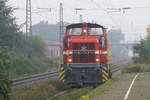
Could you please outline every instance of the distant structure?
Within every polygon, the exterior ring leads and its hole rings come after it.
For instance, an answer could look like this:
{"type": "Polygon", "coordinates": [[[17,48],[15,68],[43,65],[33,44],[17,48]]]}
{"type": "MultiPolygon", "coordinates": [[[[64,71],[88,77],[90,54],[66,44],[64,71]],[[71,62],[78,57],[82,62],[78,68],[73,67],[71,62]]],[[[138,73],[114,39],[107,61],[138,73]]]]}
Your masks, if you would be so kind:
{"type": "Polygon", "coordinates": [[[150,36],[150,25],[148,25],[147,30],[147,36],[150,36]]]}
{"type": "MultiPolygon", "coordinates": [[[[53,24],[49,24],[48,21],[41,21],[40,23],[33,25],[33,35],[37,35],[41,37],[45,40],[45,56],[50,57],[55,57],[60,56],[60,48],[59,37],[59,33],[60,29],[59,31],[60,26],[59,23],[53,24]]],[[[66,23],[65,21],[64,26],[64,27],[70,23],[66,23]]],[[[63,37],[63,34],[62,35],[63,37]]]]}
{"type": "MultiPolygon", "coordinates": [[[[59,30],[60,32],[59,27],[60,27],[59,23],[53,24],[49,24],[48,21],[41,21],[40,23],[33,25],[32,30],[33,28],[33,35],[37,35],[42,37],[44,40],[55,41],[59,41],[59,30]]],[[[64,27],[70,23],[68,23],[64,22],[64,27]]]]}
{"type": "Polygon", "coordinates": [[[128,46],[124,45],[122,45],[122,41],[126,40],[125,39],[125,36],[120,29],[116,30],[109,30],[108,33],[108,37],[110,41],[109,40],[110,44],[110,48],[112,53],[112,61],[116,62],[114,61],[124,60],[128,59],[129,55],[128,57],[129,53],[129,49],[128,46]]]}
{"type": "Polygon", "coordinates": [[[60,50],[59,41],[50,41],[46,40],[45,43],[45,56],[50,57],[59,57],[60,55],[60,51],[59,53],[60,50]]]}

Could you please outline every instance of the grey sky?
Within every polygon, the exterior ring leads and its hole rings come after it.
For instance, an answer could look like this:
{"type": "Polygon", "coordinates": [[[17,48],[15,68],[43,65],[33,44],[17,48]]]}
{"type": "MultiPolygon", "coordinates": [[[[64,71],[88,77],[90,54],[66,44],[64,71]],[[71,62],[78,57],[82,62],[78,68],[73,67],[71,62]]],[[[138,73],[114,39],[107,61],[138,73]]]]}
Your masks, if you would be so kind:
{"type": "MultiPolygon", "coordinates": [[[[150,25],[150,12],[149,14],[150,8],[150,0],[32,0],[32,6],[33,12],[45,11],[43,10],[39,10],[36,8],[52,8],[52,12],[37,13],[33,13],[33,24],[40,22],[38,21],[46,20],[44,21],[48,20],[50,24],[51,23],[55,23],[58,22],[58,18],[59,10],[58,12],[59,7],[59,3],[62,2],[64,6],[64,21],[69,22],[79,22],[79,15],[82,14],[83,14],[83,20],[86,22],[90,22],[93,20],[97,23],[104,25],[109,29],[113,27],[114,28],[118,27],[121,25],[123,32],[128,35],[127,39],[129,40],[128,37],[136,38],[135,36],[143,36],[144,33],[146,33],[145,29],[147,25],[150,25]],[[125,14],[121,13],[122,12],[118,13],[107,14],[105,11],[106,8],[121,8],[124,7],[131,7],[132,9],[125,12],[125,14]],[[75,8],[82,8],[80,7],[85,8],[90,10],[79,11],[77,15],[73,9],[75,8]],[[142,7],[146,7],[147,8],[142,8],[142,7]]],[[[14,16],[16,16],[18,24],[24,23],[25,21],[25,1],[27,0],[9,0],[9,5],[11,5],[13,7],[23,8],[20,10],[18,10],[14,12],[14,16]]]]}

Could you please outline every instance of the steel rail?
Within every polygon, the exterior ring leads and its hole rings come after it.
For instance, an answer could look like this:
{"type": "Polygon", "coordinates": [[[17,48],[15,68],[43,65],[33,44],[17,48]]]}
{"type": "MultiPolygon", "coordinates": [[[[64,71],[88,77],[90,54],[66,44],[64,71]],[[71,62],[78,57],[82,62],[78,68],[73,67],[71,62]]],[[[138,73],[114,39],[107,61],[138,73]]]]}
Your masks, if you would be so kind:
{"type": "Polygon", "coordinates": [[[111,70],[112,75],[113,74],[114,74],[119,71],[121,71],[122,67],[117,67],[111,70]]]}
{"type": "MultiPolygon", "coordinates": [[[[48,80],[50,78],[56,78],[57,80],[58,76],[58,71],[53,71],[55,72],[48,72],[40,74],[33,75],[26,77],[15,79],[11,81],[12,85],[12,89],[15,89],[21,86],[25,85],[29,85],[37,83],[48,80]]],[[[114,74],[122,69],[124,67],[119,66],[111,70],[112,74],[114,74]]]]}
{"type": "Polygon", "coordinates": [[[32,84],[40,82],[48,79],[49,78],[57,78],[58,76],[58,71],[53,71],[55,72],[48,72],[40,74],[33,75],[26,77],[16,79],[12,80],[11,79],[12,87],[12,88],[16,88],[21,86],[24,85],[32,84]]]}

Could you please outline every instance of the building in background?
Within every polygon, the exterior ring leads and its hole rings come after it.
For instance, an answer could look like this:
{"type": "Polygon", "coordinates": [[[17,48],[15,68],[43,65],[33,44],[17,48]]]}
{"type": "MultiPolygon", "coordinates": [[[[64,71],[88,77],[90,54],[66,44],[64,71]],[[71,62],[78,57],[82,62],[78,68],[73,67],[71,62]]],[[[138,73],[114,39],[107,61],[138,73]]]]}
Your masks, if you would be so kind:
{"type": "Polygon", "coordinates": [[[57,41],[50,41],[46,40],[45,43],[45,56],[50,57],[59,57],[60,55],[60,51],[59,42],[57,41]]]}
{"type": "MultiPolygon", "coordinates": [[[[33,25],[32,29],[33,27],[32,31],[33,29],[33,35],[37,35],[43,38],[45,42],[45,55],[48,57],[56,57],[60,55],[59,41],[59,27],[60,29],[59,23],[55,24],[49,24],[48,21],[42,21],[38,23],[34,25],[33,25]]],[[[70,23],[64,22],[64,27],[70,23]]],[[[63,34],[61,36],[63,39],[63,34]]]]}
{"type": "Polygon", "coordinates": [[[108,37],[110,41],[109,40],[110,46],[110,48],[112,56],[112,60],[113,62],[118,61],[120,61],[128,59],[129,58],[128,54],[129,56],[129,47],[128,49],[129,46],[125,44],[121,43],[125,40],[125,36],[122,32],[121,29],[117,29],[119,30],[109,30],[108,33],[108,37]]]}
{"type": "MultiPolygon", "coordinates": [[[[50,24],[46,21],[41,21],[41,22],[34,25],[33,25],[32,29],[33,31],[33,35],[37,35],[41,37],[45,40],[54,41],[59,41],[59,35],[60,29],[59,31],[60,26],[59,23],[55,24],[50,24]]],[[[64,22],[64,27],[70,23],[64,22]]],[[[62,35],[63,37],[63,34],[62,35]]]]}

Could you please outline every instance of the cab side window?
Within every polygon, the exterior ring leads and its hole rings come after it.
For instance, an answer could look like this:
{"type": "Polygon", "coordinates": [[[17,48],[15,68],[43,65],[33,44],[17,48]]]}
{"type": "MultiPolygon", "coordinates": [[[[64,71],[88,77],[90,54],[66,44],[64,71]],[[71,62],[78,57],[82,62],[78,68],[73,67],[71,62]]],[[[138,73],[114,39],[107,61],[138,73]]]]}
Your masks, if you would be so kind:
{"type": "Polygon", "coordinates": [[[70,37],[67,37],[65,43],[65,48],[69,48],[69,45],[70,37]]]}
{"type": "Polygon", "coordinates": [[[100,45],[100,48],[105,48],[106,46],[106,42],[105,37],[100,37],[99,41],[100,45]]]}

